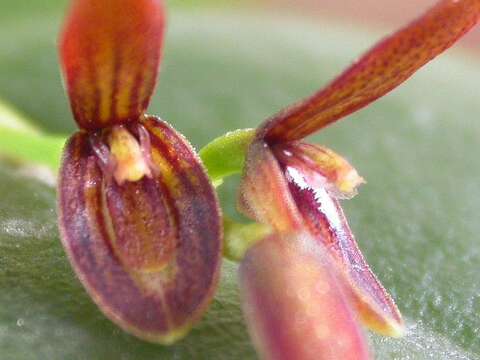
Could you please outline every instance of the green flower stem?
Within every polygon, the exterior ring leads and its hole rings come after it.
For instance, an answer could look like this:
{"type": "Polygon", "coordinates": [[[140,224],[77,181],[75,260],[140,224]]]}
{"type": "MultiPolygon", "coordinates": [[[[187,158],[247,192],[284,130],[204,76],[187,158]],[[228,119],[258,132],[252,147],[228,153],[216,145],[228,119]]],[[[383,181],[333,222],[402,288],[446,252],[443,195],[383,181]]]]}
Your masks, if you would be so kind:
{"type": "Polygon", "coordinates": [[[29,133],[38,133],[39,131],[27,118],[12,107],[8,105],[4,102],[0,100],[0,132],[2,128],[13,129],[29,133]]]}
{"type": "MultiPolygon", "coordinates": [[[[255,135],[255,129],[243,129],[230,132],[212,141],[201,150],[199,154],[208,172],[210,178],[216,187],[220,186],[225,178],[242,172],[245,162],[246,152],[255,135]]],[[[247,250],[257,242],[271,233],[271,227],[262,224],[254,223],[243,224],[235,222],[226,216],[224,216],[224,256],[228,259],[235,262],[240,262],[243,258],[247,250]]]]}
{"type": "MultiPolygon", "coordinates": [[[[207,169],[210,178],[216,187],[220,186],[226,177],[241,173],[243,170],[247,150],[255,135],[255,129],[243,129],[230,132],[214,140],[204,147],[199,153],[202,160],[207,169]]],[[[271,228],[265,225],[256,223],[237,223],[225,216],[224,217],[224,256],[230,260],[237,262],[242,260],[247,250],[257,242],[271,233],[271,228]]]]}
{"type": "Polygon", "coordinates": [[[230,260],[237,262],[240,262],[243,258],[247,250],[256,243],[272,233],[272,229],[268,226],[263,224],[255,223],[243,224],[234,222],[224,215],[224,256],[230,260]]]}
{"type": "Polygon", "coordinates": [[[60,164],[61,153],[66,140],[66,138],[61,136],[52,136],[18,129],[10,128],[0,125],[0,157],[2,157],[16,161],[46,166],[56,172],[60,164]]]}
{"type": "Polygon", "coordinates": [[[52,136],[43,134],[24,116],[10,106],[0,100],[0,156],[17,161],[37,164],[46,166],[56,171],[58,168],[62,149],[65,142],[65,138],[60,136],[52,136]]]}
{"type": "Polygon", "coordinates": [[[243,169],[247,149],[252,141],[255,134],[255,129],[243,129],[230,132],[214,140],[200,150],[199,154],[208,172],[210,178],[216,187],[221,185],[226,177],[240,173],[243,169]]]}

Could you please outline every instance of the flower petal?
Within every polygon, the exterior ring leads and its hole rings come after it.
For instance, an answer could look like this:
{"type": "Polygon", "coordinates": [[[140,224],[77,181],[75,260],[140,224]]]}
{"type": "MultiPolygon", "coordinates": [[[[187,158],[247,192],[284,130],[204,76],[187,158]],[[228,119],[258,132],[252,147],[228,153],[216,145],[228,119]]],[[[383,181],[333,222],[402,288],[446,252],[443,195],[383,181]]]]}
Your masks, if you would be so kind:
{"type": "Polygon", "coordinates": [[[365,359],[369,359],[367,344],[359,327],[342,288],[342,281],[337,279],[334,264],[330,262],[322,246],[307,237],[300,237],[285,238],[274,235],[266,238],[249,249],[240,267],[240,286],[244,312],[252,339],[262,359],[289,360],[365,359]]]}
{"type": "Polygon", "coordinates": [[[140,180],[119,185],[112,176],[104,173],[91,145],[90,135],[80,132],[73,136],[67,145],[59,180],[59,224],[63,245],[78,276],[92,298],[107,316],[126,331],[146,340],[168,344],[183,336],[203,313],[211,300],[217,284],[221,260],[221,217],[216,196],[203,168],[189,144],[168,125],[153,118],[148,118],[143,124],[149,133],[151,140],[152,160],[159,170],[153,178],[144,177],[140,180]]]}
{"type": "Polygon", "coordinates": [[[93,130],[138,119],[147,107],[155,85],[160,57],[165,23],[163,1],[153,0],[74,0],[60,43],[61,61],[74,116],[80,128],[93,130]]]}
{"type": "Polygon", "coordinates": [[[272,149],[276,157],[283,166],[294,169],[307,178],[310,184],[315,184],[315,187],[323,187],[327,189],[329,194],[337,198],[351,198],[357,194],[357,187],[361,184],[365,182],[363,178],[359,176],[356,170],[342,157],[326,147],[299,142],[292,142],[288,143],[275,145],[272,149]]]}
{"type": "Polygon", "coordinates": [[[302,221],[295,204],[291,196],[283,173],[269,147],[261,140],[257,140],[250,145],[246,158],[246,163],[242,180],[240,187],[238,206],[240,212],[258,222],[272,226],[278,232],[295,232],[303,227],[302,221]]]}
{"type": "Polygon", "coordinates": [[[402,336],[404,332],[404,325],[399,311],[393,300],[370,269],[357,244],[338,201],[330,196],[324,188],[315,188],[296,170],[288,167],[284,170],[289,181],[291,193],[308,228],[315,238],[323,244],[329,251],[333,258],[339,262],[344,270],[350,285],[347,289],[354,305],[359,313],[360,318],[366,326],[379,333],[384,335],[396,337],[402,336]]]}
{"type": "Polygon", "coordinates": [[[269,143],[298,140],[363,107],[392,90],[403,82],[421,67],[453,44],[479,21],[480,15],[480,0],[443,0],[414,22],[381,42],[368,52],[328,86],[311,97],[288,108],[273,117],[264,124],[263,131],[269,143]]]}

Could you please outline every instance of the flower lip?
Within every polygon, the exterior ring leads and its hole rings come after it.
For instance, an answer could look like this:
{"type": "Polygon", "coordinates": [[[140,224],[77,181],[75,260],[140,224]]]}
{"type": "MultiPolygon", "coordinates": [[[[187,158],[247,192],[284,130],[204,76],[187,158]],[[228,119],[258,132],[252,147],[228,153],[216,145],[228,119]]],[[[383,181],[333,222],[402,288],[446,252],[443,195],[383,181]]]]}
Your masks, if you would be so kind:
{"type": "Polygon", "coordinates": [[[110,146],[111,157],[114,164],[113,176],[118,184],[121,185],[127,181],[134,182],[141,180],[144,177],[152,178],[152,170],[149,163],[144,156],[145,150],[142,149],[149,146],[145,144],[140,144],[136,138],[122,125],[118,125],[113,127],[112,127],[108,136],[108,142],[110,146]]]}

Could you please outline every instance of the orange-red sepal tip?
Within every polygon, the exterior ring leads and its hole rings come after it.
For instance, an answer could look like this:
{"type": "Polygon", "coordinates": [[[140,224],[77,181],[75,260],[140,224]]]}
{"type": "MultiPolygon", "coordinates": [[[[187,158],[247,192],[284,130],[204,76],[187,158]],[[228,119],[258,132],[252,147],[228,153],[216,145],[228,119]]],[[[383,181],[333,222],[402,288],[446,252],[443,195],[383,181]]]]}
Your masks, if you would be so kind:
{"type": "Polygon", "coordinates": [[[336,273],[335,267],[328,257],[324,249],[307,236],[285,237],[274,235],[266,238],[249,249],[240,267],[240,286],[244,311],[251,337],[262,359],[269,360],[319,360],[354,359],[363,360],[370,359],[367,344],[354,314],[350,308],[342,284],[336,273]]]}
{"type": "Polygon", "coordinates": [[[298,140],[363,107],[392,90],[407,79],[420,68],[452,45],[478,22],[480,18],[480,0],[441,0],[436,5],[415,21],[379,43],[357,61],[340,76],[326,87],[309,98],[286,109],[274,116],[262,126],[266,139],[270,143],[298,140]]]}
{"type": "Polygon", "coordinates": [[[183,336],[203,313],[210,302],[217,284],[221,260],[221,216],[215,192],[199,160],[190,145],[167,124],[154,118],[148,118],[142,123],[150,139],[151,162],[156,169],[153,176],[119,184],[109,172],[109,167],[102,166],[92,146],[92,135],[81,132],[74,135],[67,144],[59,179],[59,225],[63,244],[75,271],[91,297],[108,317],[126,331],[146,340],[168,344],[183,336]]]}
{"type": "Polygon", "coordinates": [[[297,172],[292,172],[285,169],[291,193],[303,218],[306,225],[313,237],[327,248],[333,260],[337,262],[345,277],[347,285],[345,288],[353,305],[364,325],[376,332],[386,336],[399,337],[404,334],[404,324],[400,313],[394,301],[384,288],[371,270],[362,254],[350,229],[338,200],[331,196],[326,189],[308,182],[308,178],[297,172]]]}
{"type": "Polygon", "coordinates": [[[73,0],[70,12],[67,18],[60,41],[60,51],[62,67],[74,117],[81,129],[94,130],[138,119],[147,107],[155,86],[161,52],[165,20],[163,0],[73,0]]]}

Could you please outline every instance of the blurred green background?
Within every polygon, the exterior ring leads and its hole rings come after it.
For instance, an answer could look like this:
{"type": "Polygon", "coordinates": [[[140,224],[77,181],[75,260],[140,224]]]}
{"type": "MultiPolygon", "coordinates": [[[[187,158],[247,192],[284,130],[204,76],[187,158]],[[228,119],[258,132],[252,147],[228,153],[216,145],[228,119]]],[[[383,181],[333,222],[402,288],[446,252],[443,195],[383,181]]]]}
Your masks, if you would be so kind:
{"type": "MultiPolygon", "coordinates": [[[[480,139],[478,88],[480,82],[479,59],[470,53],[456,49],[425,68],[406,84],[372,106],[327,129],[311,140],[326,145],[349,158],[368,182],[353,201],[344,202],[352,227],[373,269],[393,295],[407,320],[409,332],[406,338],[398,340],[369,336],[378,359],[480,359],[480,283],[478,277],[479,263],[480,163],[477,150],[480,139]]],[[[169,29],[159,85],[149,111],[170,122],[199,148],[229,130],[255,126],[268,116],[322,86],[389,30],[371,32],[340,19],[312,16],[307,11],[283,12],[269,4],[257,8],[243,1],[173,1],[169,3],[169,29]]],[[[221,288],[211,309],[189,337],[170,348],[146,344],[124,333],[106,320],[92,303],[71,271],[58,239],[54,189],[32,177],[31,168],[3,161],[0,167],[0,359],[250,359],[255,357],[243,324],[238,302],[235,265],[226,262],[221,288]]],[[[62,87],[55,45],[66,0],[28,1],[0,0],[0,99],[12,105],[47,133],[70,134],[75,128],[62,87]]],[[[236,183],[234,179],[221,188],[222,201],[227,212],[233,215],[236,183]]]]}

